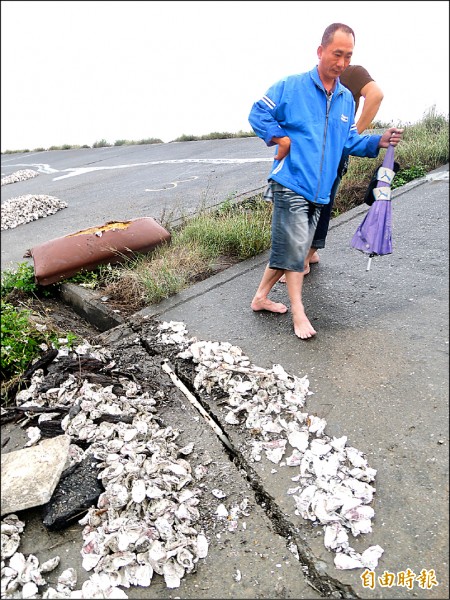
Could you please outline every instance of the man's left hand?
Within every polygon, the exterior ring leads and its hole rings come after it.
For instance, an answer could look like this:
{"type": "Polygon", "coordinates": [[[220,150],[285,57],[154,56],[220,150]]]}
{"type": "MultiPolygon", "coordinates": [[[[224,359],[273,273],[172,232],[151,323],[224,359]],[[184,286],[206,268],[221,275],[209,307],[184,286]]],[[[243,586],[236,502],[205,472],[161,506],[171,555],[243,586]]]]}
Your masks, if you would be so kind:
{"type": "Polygon", "coordinates": [[[394,128],[387,129],[382,136],[379,143],[379,148],[386,148],[390,145],[396,146],[401,140],[404,129],[394,128]]]}

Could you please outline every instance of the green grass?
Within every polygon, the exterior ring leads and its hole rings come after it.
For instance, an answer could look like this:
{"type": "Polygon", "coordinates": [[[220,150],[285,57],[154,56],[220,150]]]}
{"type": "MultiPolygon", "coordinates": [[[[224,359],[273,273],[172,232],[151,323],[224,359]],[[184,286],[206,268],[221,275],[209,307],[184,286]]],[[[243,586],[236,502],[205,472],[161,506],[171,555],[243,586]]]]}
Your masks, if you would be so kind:
{"type": "Polygon", "coordinates": [[[218,211],[211,213],[203,213],[188,221],[179,232],[175,232],[173,243],[174,247],[182,247],[186,244],[196,244],[203,249],[206,254],[212,258],[216,258],[222,255],[227,255],[242,260],[246,259],[261,253],[269,247],[270,243],[271,211],[268,203],[259,199],[254,202],[253,206],[245,206],[233,205],[226,202],[219,207],[218,211]]]}
{"type": "Polygon", "coordinates": [[[223,139],[243,138],[250,137],[257,137],[253,131],[247,132],[241,130],[237,133],[223,132],[214,132],[200,136],[191,134],[183,134],[179,137],[173,140],[175,142],[198,141],[200,140],[223,139]]]}
{"type": "Polygon", "coordinates": [[[114,299],[115,304],[130,310],[137,310],[147,305],[156,303],[181,291],[193,283],[209,276],[217,270],[217,264],[225,258],[230,263],[241,261],[261,253],[270,246],[271,204],[263,200],[259,197],[240,205],[228,199],[215,210],[202,210],[172,230],[170,243],[158,247],[151,254],[135,256],[101,274],[99,283],[102,289],[102,294],[114,299]]]}
{"type": "Polygon", "coordinates": [[[11,293],[17,290],[27,293],[33,293],[37,291],[37,286],[34,275],[34,270],[32,266],[25,262],[23,262],[18,264],[16,270],[12,271],[3,271],[1,277],[1,298],[4,299],[11,293]]]}
{"type": "MultiPolygon", "coordinates": [[[[87,144],[77,145],[64,144],[59,146],[53,145],[47,148],[39,147],[32,150],[34,152],[38,152],[62,150],[86,148],[99,148],[115,146],[132,145],[160,144],[164,143],[160,138],[149,137],[138,140],[119,139],[112,143],[103,138],[94,142],[92,146],[87,144]]],[[[205,140],[255,137],[254,131],[244,132],[242,130],[236,133],[224,132],[213,132],[209,134],[199,136],[183,134],[179,137],[171,141],[179,142],[205,140]]],[[[30,149],[12,150],[7,149],[0,154],[6,154],[25,153],[30,152],[30,149]]]]}

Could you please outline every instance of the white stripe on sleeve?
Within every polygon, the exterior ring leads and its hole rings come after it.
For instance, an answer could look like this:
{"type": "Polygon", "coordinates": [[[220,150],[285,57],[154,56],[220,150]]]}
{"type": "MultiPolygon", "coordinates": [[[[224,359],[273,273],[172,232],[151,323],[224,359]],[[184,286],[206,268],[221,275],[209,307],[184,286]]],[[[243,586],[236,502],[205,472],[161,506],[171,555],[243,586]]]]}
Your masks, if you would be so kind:
{"type": "Polygon", "coordinates": [[[268,107],[272,109],[275,108],[276,105],[275,104],[271,99],[266,96],[264,96],[263,95],[262,100],[268,107]]]}

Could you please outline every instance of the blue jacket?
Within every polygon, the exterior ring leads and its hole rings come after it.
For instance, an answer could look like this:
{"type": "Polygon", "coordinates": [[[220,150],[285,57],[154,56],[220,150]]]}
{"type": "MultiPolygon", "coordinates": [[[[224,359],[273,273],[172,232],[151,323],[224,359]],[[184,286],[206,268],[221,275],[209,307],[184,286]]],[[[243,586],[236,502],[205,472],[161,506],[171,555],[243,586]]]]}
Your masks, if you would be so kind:
{"type": "Polygon", "coordinates": [[[338,166],[343,152],[356,156],[373,158],[378,156],[380,135],[359,135],[354,122],[354,100],[351,92],[338,81],[330,100],[319,78],[317,66],[312,71],[287,77],[274,84],[260,100],[254,103],[249,116],[249,121],[256,135],[265,141],[268,146],[273,146],[272,137],[288,136],[291,140],[290,153],[282,161],[275,160],[269,178],[294,191],[308,200],[320,204],[327,204],[330,199],[330,193],[337,174],[338,166]]]}

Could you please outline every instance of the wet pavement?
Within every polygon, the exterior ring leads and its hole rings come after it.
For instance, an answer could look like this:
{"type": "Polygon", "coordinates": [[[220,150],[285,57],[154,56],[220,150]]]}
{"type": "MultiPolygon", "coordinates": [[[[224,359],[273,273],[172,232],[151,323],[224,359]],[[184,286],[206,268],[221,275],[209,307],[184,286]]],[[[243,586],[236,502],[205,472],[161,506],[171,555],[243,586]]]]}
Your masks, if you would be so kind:
{"type": "MultiPolygon", "coordinates": [[[[251,506],[245,528],[232,533],[217,524],[206,560],[199,561],[198,572],[185,576],[179,589],[167,589],[160,577],[148,588],[126,589],[129,598],[306,598],[325,597],[404,598],[409,597],[437,599],[448,598],[448,166],[393,192],[393,254],[373,259],[370,271],[366,271],[367,257],[350,247],[350,240],[368,208],[361,206],[332,221],[326,248],[304,282],[305,309],[318,334],[306,342],[295,337],[290,314],[254,313],[249,306],[268,259],[268,252],[232,267],[153,307],[146,308],[133,317],[133,330],[123,324],[100,335],[102,342],[123,352],[137,337],[142,343],[142,361],[146,360],[146,320],[185,322],[189,335],[201,340],[228,342],[242,349],[254,365],[267,369],[280,364],[289,375],[308,378],[310,392],[304,410],[326,420],[326,434],[333,438],[347,437],[347,444],[361,450],[376,473],[372,531],[349,540],[358,553],[377,544],[384,550],[372,579],[361,579],[363,569],[337,570],[333,564],[334,554],[325,548],[322,527],[313,525],[296,514],[296,506],[287,490],[293,486],[289,468],[279,468],[265,458],[251,463],[243,450],[246,432],[225,421],[226,411],[203,395],[202,403],[231,442],[231,452],[185,398],[161,406],[161,418],[181,429],[181,443],[196,442],[199,462],[207,449],[215,464],[206,488],[222,486],[229,492],[229,502],[241,500],[244,490],[251,506]],[[300,560],[288,549],[294,540],[300,560]]],[[[80,528],[75,525],[62,534],[49,534],[30,509],[31,524],[20,551],[39,553],[44,561],[58,551],[71,566],[79,566],[80,528]]],[[[280,283],[274,288],[273,299],[288,304],[286,286],[280,283]]],[[[67,292],[66,298],[86,309],[88,302],[75,298],[77,292],[67,292]]]]}

